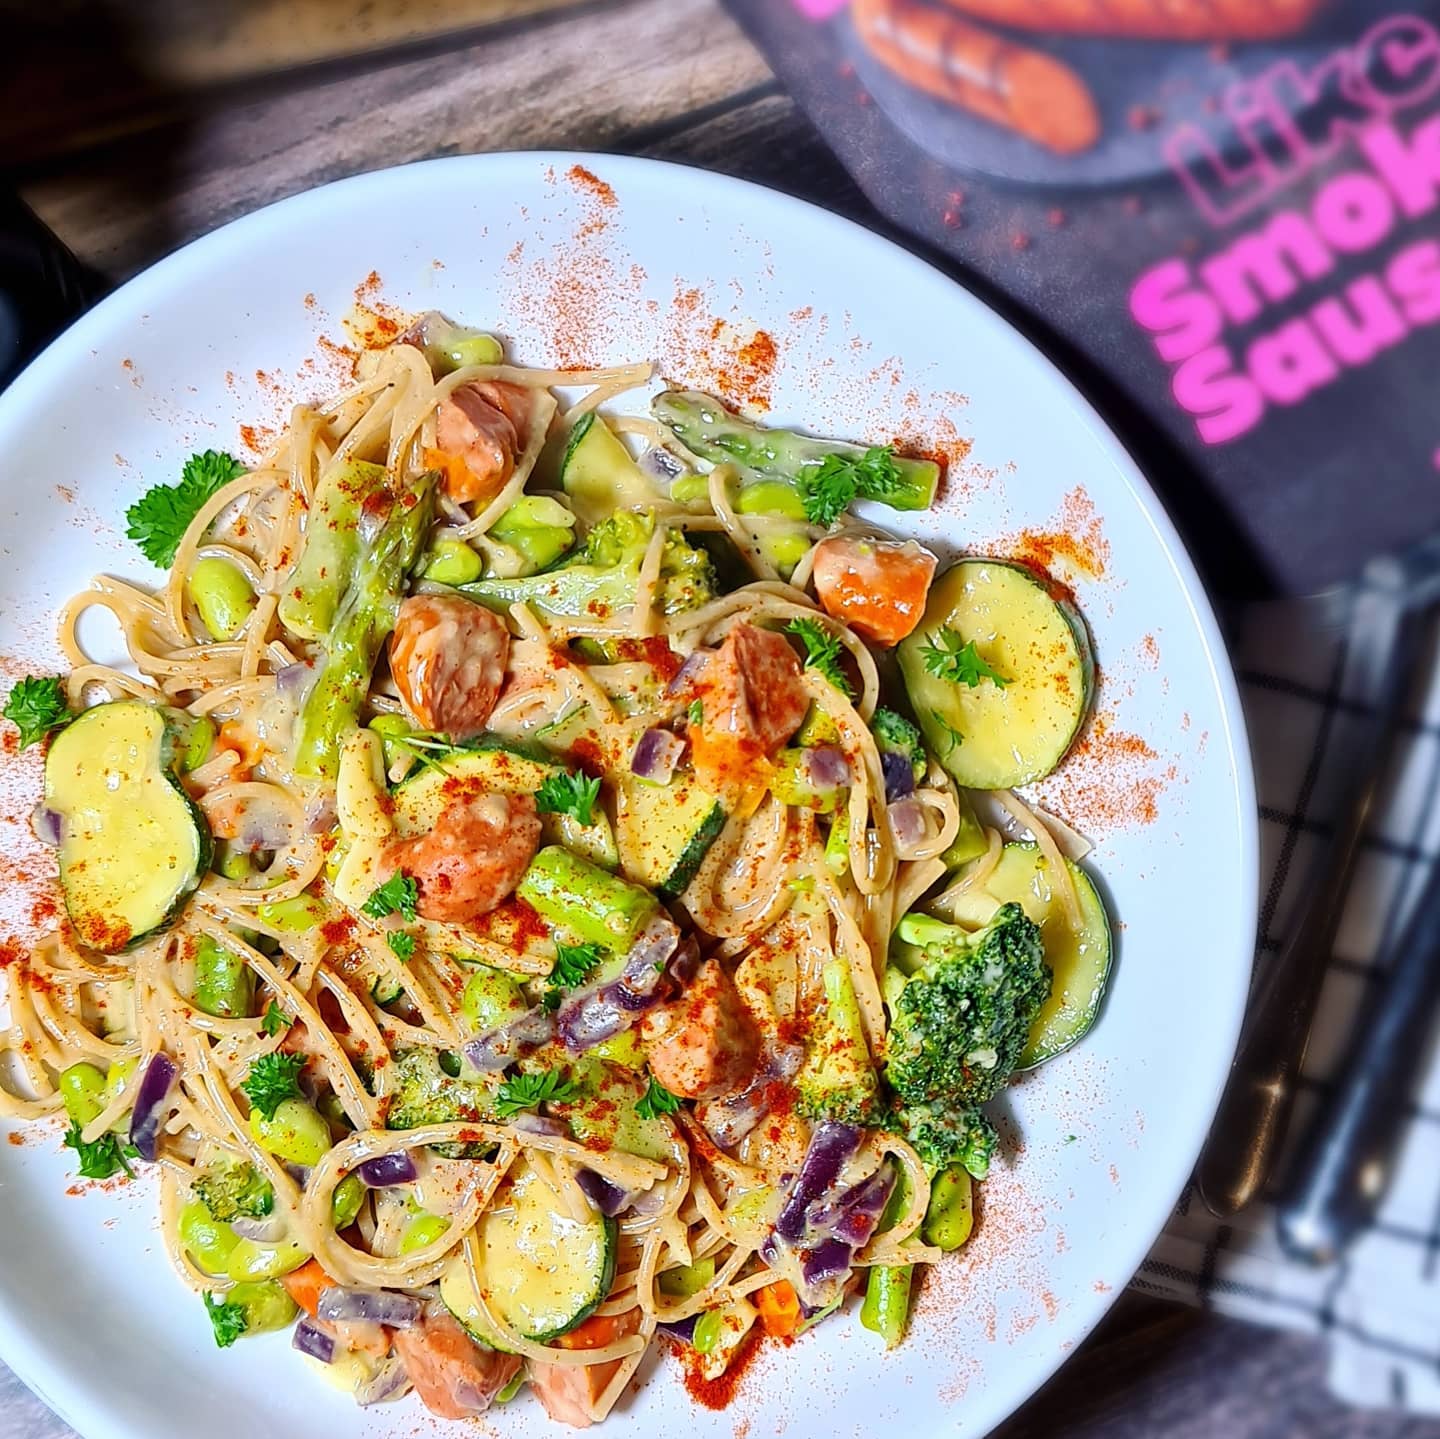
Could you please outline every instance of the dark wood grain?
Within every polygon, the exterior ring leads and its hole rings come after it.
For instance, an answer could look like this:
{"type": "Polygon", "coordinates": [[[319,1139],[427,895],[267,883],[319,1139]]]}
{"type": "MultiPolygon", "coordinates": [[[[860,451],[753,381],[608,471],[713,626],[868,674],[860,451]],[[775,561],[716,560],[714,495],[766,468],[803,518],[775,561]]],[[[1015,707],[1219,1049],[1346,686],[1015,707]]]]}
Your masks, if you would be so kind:
{"type": "MultiPolygon", "coordinates": [[[[641,153],[697,164],[766,183],[879,226],[860,192],[778,86],[761,58],[712,0],[616,0],[471,37],[460,43],[347,71],[275,78],[261,91],[165,97],[164,122],[30,166],[20,176],[24,195],[80,257],[113,280],[121,280],[176,246],[255,207],[322,182],[375,167],[443,154],[515,148],[556,147],[641,153]]],[[[1128,1294],[1049,1385],[996,1433],[995,1439],[1353,1439],[1440,1439],[1440,1423],[1348,1411],[1325,1393],[1323,1347],[1313,1338],[1273,1333],[1128,1294]]],[[[0,1439],[63,1439],[72,1432],[0,1368],[0,1439]]]]}

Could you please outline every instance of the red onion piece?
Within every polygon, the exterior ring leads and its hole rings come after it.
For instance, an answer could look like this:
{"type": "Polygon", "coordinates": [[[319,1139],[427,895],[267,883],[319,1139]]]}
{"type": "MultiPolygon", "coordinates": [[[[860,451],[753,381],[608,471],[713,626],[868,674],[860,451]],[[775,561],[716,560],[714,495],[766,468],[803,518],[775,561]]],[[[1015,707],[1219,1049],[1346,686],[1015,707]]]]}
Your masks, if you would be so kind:
{"type": "Polygon", "coordinates": [[[40,842],[52,848],[58,848],[63,839],[63,816],[41,803],[36,806],[31,814],[30,821],[32,831],[40,842]]]}
{"type": "Polygon", "coordinates": [[[631,949],[619,978],[575,992],[556,1014],[557,1036],[571,1053],[581,1053],[630,1027],[636,1016],[661,1002],[672,963],[679,965],[690,946],[681,946],[679,928],[663,911],[649,922],[631,949]]]}
{"type": "Polygon", "coordinates": [[[593,1170],[581,1167],[576,1171],[576,1182],[589,1201],[598,1212],[607,1217],[614,1218],[630,1206],[631,1198],[629,1193],[593,1170]]]}
{"type": "Polygon", "coordinates": [[[706,650],[696,650],[683,663],[666,688],[666,697],[673,698],[689,691],[699,679],[711,656],[711,652],[706,650]]]}
{"type": "Polygon", "coordinates": [[[913,845],[923,840],[926,832],[924,803],[912,797],[898,801],[888,806],[887,813],[891,829],[897,842],[906,845],[913,845]]]}
{"type": "Polygon", "coordinates": [[[334,1338],[309,1319],[301,1319],[292,1334],[292,1348],[325,1364],[334,1363],[335,1343],[334,1338]]]}
{"type": "Polygon", "coordinates": [[[317,1302],[316,1317],[321,1320],[342,1322],[359,1321],[383,1325],[392,1328],[410,1328],[417,1322],[421,1313],[421,1303],[409,1295],[378,1289],[335,1286],[322,1291],[317,1302]]]}
{"type": "Polygon", "coordinates": [[[652,445],[639,457],[638,466],[643,472],[652,477],[667,482],[672,481],[689,472],[689,468],[682,459],[663,445],[652,445]]]}
{"type": "Polygon", "coordinates": [[[410,1380],[403,1361],[398,1355],[391,1355],[369,1380],[358,1386],[354,1392],[356,1403],[361,1407],[369,1407],[379,1403],[392,1402],[402,1397],[410,1389],[410,1380]]]}
{"type": "Polygon", "coordinates": [[[130,1129],[130,1140],[142,1159],[152,1162],[156,1159],[160,1129],[167,1113],[169,1099],[178,1081],[179,1071],[174,1061],[162,1051],[158,1051],[148,1063],[137,1091],[130,1129]]]}
{"type": "Polygon", "coordinates": [[[803,1238],[810,1209],[833,1187],[844,1165],[857,1150],[862,1134],[858,1128],[827,1120],[816,1128],[799,1173],[775,1224],[775,1232],[780,1238],[795,1243],[803,1238]]]}
{"type": "Polygon", "coordinates": [[[292,699],[298,699],[316,672],[316,665],[311,661],[298,661],[282,668],[276,672],[276,690],[279,695],[292,699]]]}
{"type": "Polygon", "coordinates": [[[694,1330],[700,1316],[698,1314],[679,1321],[658,1323],[657,1328],[676,1340],[688,1344],[693,1343],[694,1330]]]}
{"type": "Polygon", "coordinates": [[[914,768],[909,759],[902,755],[890,752],[882,752],[880,756],[881,767],[884,778],[887,801],[891,803],[908,798],[914,792],[915,786],[914,768]]]}
{"type": "Polygon", "coordinates": [[[285,1237],[287,1227],[284,1217],[274,1214],[260,1218],[254,1218],[242,1215],[231,1221],[231,1228],[240,1236],[258,1243],[275,1244],[279,1242],[285,1237]]]}
{"type": "Polygon", "coordinates": [[[569,1137],[570,1133],[569,1127],[561,1121],[529,1111],[521,1111],[510,1120],[511,1127],[524,1132],[551,1137],[569,1137]]]}
{"type": "Polygon", "coordinates": [[[650,728],[643,733],[636,745],[631,762],[631,770],[638,778],[664,785],[670,782],[686,748],[686,742],[670,731],[659,728],[650,728]]]}
{"type": "Polygon", "coordinates": [[[475,1036],[464,1044],[461,1051],[465,1059],[473,1068],[482,1072],[497,1072],[550,1040],[556,1029],[555,1019],[538,1006],[526,1013],[494,1029],[475,1036]]]}
{"type": "Polygon", "coordinates": [[[826,795],[850,784],[851,774],[848,762],[843,751],[833,746],[817,746],[805,750],[803,761],[806,780],[816,791],[826,795]]]}
{"type": "Polygon", "coordinates": [[[414,1158],[409,1151],[398,1151],[365,1160],[356,1167],[355,1173],[366,1187],[379,1189],[409,1183],[417,1179],[418,1172],[414,1158]]]}

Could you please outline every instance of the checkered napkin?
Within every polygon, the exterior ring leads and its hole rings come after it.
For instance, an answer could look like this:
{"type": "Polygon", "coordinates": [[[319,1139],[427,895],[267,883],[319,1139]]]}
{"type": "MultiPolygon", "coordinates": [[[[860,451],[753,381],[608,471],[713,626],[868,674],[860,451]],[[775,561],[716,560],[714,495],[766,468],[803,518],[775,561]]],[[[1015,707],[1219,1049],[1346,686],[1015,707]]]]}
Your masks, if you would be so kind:
{"type": "MultiPolygon", "coordinates": [[[[1218,1222],[1189,1189],[1133,1283],[1142,1292],[1208,1305],[1237,1318],[1330,1336],[1330,1388],[1344,1401],[1440,1415],[1440,1047],[1434,1042],[1407,1106],[1409,1121],[1393,1183],[1375,1220],[1339,1266],[1312,1270],[1285,1257],[1275,1238],[1272,1209],[1259,1201],[1233,1221],[1218,1222]]],[[[1337,759],[1328,743],[1336,715],[1355,705],[1342,680],[1346,641],[1344,604],[1312,601],[1254,608],[1241,617],[1235,654],[1254,753],[1261,822],[1261,905],[1257,966],[1269,962],[1296,919],[1312,857],[1329,833],[1325,783],[1337,759]]],[[[1407,708],[1363,847],[1321,998],[1291,1129],[1292,1139],[1334,1080],[1355,1016],[1440,847],[1440,633],[1439,629],[1423,645],[1416,689],[1407,708]]]]}

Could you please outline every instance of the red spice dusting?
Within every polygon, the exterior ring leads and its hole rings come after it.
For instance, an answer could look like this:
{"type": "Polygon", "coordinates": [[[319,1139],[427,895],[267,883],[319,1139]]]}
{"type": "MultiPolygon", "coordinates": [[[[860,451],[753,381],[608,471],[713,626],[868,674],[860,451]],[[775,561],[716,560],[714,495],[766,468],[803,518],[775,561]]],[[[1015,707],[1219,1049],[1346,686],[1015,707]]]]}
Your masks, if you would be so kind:
{"type": "Polygon", "coordinates": [[[1161,112],[1155,106],[1140,104],[1130,106],[1127,116],[1127,123],[1130,129],[1137,132],[1152,130],[1159,122],[1161,118],[1161,112]]]}
{"type": "Polygon", "coordinates": [[[566,177],[571,183],[594,195],[605,207],[614,207],[618,203],[614,188],[598,177],[590,170],[576,163],[566,173],[566,177]]]}
{"type": "Polygon", "coordinates": [[[7,755],[15,755],[19,753],[18,733],[7,731],[0,738],[0,749],[7,755]]]}
{"type": "Polygon", "coordinates": [[[1153,634],[1148,634],[1143,637],[1140,645],[1142,658],[1150,669],[1157,669],[1160,661],[1160,654],[1158,644],[1153,634]]]}
{"type": "Polygon", "coordinates": [[[244,424],[239,427],[240,439],[245,448],[255,455],[263,455],[273,444],[278,433],[270,427],[244,424]]]}
{"type": "Polygon", "coordinates": [[[1022,561],[1043,573],[1052,574],[1059,567],[1093,579],[1103,577],[1110,559],[1110,547],[1094,503],[1082,487],[1076,487],[1066,494],[1052,528],[1022,531],[999,542],[997,552],[1022,561]]]}
{"type": "Polygon", "coordinates": [[[1158,803],[1166,785],[1179,777],[1175,766],[1159,769],[1160,754],[1140,736],[1118,729],[1110,713],[1094,713],[1063,765],[1051,776],[1034,788],[1038,800],[1081,831],[1098,833],[1154,823],[1158,816],[1158,803]]]}
{"type": "Polygon", "coordinates": [[[7,1139],[10,1145],[17,1147],[23,1146],[26,1142],[24,1136],[18,1132],[12,1132],[7,1135],[7,1139]]]}
{"type": "Polygon", "coordinates": [[[699,1404],[706,1408],[717,1411],[726,1409],[734,1399],[747,1369],[760,1352],[763,1337],[758,1329],[751,1329],[723,1375],[715,1379],[707,1379],[699,1369],[704,1358],[688,1346],[672,1345],[672,1351],[680,1358],[683,1368],[683,1380],[687,1393],[699,1404]]]}
{"type": "Polygon", "coordinates": [[[1049,208],[1047,215],[1047,222],[1051,227],[1056,229],[1064,227],[1068,220],[1067,212],[1059,206],[1049,208]]]}
{"type": "Polygon", "coordinates": [[[353,936],[356,927],[354,919],[348,915],[339,915],[323,922],[321,926],[321,936],[329,946],[345,944],[353,936]]]}
{"type": "Polygon", "coordinates": [[[570,748],[570,756],[581,769],[590,777],[602,776],[605,771],[605,755],[599,744],[590,736],[579,736],[570,748]]]}
{"type": "Polygon", "coordinates": [[[55,898],[49,895],[43,895],[35,900],[32,904],[30,912],[30,921],[38,929],[42,930],[58,917],[59,908],[55,898]]]}
{"type": "Polygon", "coordinates": [[[616,652],[620,660],[630,662],[645,662],[655,671],[660,680],[667,684],[678,674],[682,661],[663,636],[650,636],[642,639],[622,639],[616,642],[616,652]]]}
{"type": "Polygon", "coordinates": [[[0,941],[0,970],[15,965],[23,966],[28,956],[28,951],[17,938],[7,937],[0,941]]]}
{"type": "Polygon", "coordinates": [[[58,496],[67,503],[73,503],[75,498],[75,491],[71,487],[60,484],[56,484],[55,489],[58,496]]]}

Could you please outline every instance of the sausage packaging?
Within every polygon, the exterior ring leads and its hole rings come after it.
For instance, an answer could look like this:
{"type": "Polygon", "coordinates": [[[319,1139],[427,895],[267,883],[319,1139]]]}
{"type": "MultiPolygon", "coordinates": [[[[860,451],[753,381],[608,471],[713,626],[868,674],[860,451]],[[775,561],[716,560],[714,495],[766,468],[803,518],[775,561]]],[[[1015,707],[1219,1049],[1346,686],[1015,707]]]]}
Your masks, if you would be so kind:
{"type": "Polygon", "coordinates": [[[1231,593],[1306,592],[1352,576],[1371,554],[1401,549],[1440,526],[1440,0],[988,0],[726,0],[870,199],[886,218],[947,257],[959,278],[1001,307],[1064,365],[1130,445],[1186,530],[1213,584],[1231,593]]]}

